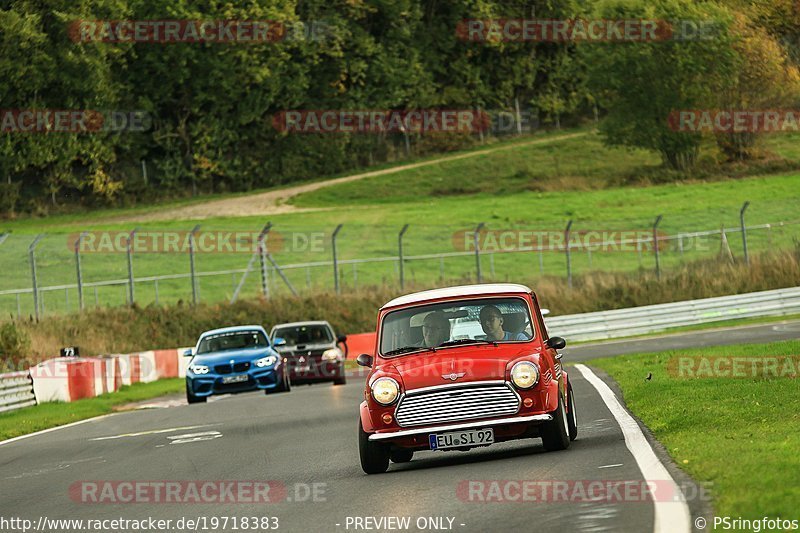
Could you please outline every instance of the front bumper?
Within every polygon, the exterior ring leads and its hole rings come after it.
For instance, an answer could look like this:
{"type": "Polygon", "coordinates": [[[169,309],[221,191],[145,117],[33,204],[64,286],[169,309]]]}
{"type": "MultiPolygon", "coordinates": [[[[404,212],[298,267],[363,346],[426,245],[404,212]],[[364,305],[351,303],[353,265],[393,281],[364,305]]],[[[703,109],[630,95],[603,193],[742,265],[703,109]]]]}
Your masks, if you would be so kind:
{"type": "Polygon", "coordinates": [[[290,360],[290,376],[292,384],[314,383],[319,382],[333,381],[345,376],[344,362],[340,361],[309,361],[308,369],[304,370],[290,360]]]}
{"type": "Polygon", "coordinates": [[[371,434],[368,438],[371,441],[381,441],[394,439],[398,439],[447,431],[456,431],[464,429],[486,428],[488,427],[503,426],[511,424],[526,423],[526,424],[547,422],[552,420],[551,414],[538,414],[536,415],[511,417],[499,419],[466,422],[393,431],[381,432],[371,434]]]}
{"type": "Polygon", "coordinates": [[[222,382],[223,378],[238,374],[220,374],[212,373],[200,375],[196,374],[187,375],[187,384],[192,394],[198,397],[206,397],[216,394],[227,394],[261,390],[271,390],[280,386],[283,374],[283,364],[279,363],[271,368],[263,368],[253,367],[245,373],[248,377],[247,381],[226,384],[222,382]]]}

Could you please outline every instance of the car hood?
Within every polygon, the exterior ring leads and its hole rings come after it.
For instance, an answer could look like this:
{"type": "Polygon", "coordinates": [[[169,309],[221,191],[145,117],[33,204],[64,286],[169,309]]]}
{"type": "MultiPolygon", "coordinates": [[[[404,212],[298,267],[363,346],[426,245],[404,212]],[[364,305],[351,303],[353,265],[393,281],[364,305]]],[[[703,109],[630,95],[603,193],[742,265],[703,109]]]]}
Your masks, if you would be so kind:
{"type": "Polygon", "coordinates": [[[242,361],[249,361],[272,355],[277,355],[271,348],[265,347],[254,348],[203,353],[195,356],[192,361],[195,364],[203,364],[212,365],[229,363],[232,360],[237,362],[242,361]]]}
{"type": "Polygon", "coordinates": [[[427,352],[399,357],[388,365],[386,369],[391,373],[398,373],[406,390],[452,383],[467,383],[475,381],[502,380],[506,379],[506,369],[509,362],[523,355],[531,354],[533,350],[529,347],[522,348],[516,347],[512,349],[503,345],[496,347],[488,345],[439,349],[435,353],[427,352]]]}

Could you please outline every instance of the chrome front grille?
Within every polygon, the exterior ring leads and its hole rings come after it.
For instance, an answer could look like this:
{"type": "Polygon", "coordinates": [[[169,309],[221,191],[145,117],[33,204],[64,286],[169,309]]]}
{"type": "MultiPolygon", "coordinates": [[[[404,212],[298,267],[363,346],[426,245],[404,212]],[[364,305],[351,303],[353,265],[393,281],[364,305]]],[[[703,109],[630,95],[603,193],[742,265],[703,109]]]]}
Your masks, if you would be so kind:
{"type": "Polygon", "coordinates": [[[520,406],[520,396],[506,383],[499,382],[494,384],[443,386],[416,392],[412,390],[402,398],[396,410],[395,417],[400,427],[406,427],[446,423],[467,420],[516,414],[520,406]]]}

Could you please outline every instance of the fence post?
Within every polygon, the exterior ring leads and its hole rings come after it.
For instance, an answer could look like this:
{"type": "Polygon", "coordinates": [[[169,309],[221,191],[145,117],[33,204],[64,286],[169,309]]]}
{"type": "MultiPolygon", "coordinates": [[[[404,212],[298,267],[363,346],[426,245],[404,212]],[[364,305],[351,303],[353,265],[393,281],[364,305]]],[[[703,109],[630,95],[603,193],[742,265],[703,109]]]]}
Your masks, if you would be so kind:
{"type": "Polygon", "coordinates": [[[79,235],[74,248],[76,269],[78,298],[79,302],[79,310],[84,311],[84,306],[83,283],[80,250],[83,238],[89,233],[86,230],[79,235]]]}
{"type": "Polygon", "coordinates": [[[749,259],[747,241],[747,234],[745,222],[744,218],[746,210],[750,204],[750,201],[745,201],[740,211],[740,220],[742,236],[743,246],[743,253],[746,265],[749,265],[749,259]]]}
{"type": "Polygon", "coordinates": [[[132,241],[139,228],[135,228],[128,236],[127,243],[127,260],[129,284],[128,299],[131,306],[135,303],[135,292],[133,270],[133,266],[132,257],[133,253],[132,248],[132,241]]]}
{"type": "Polygon", "coordinates": [[[403,245],[403,237],[409,227],[409,224],[405,224],[399,233],[398,238],[399,264],[399,273],[400,285],[401,291],[404,290],[404,280],[403,245]]]}
{"type": "Polygon", "coordinates": [[[334,270],[334,274],[335,290],[336,294],[340,294],[339,274],[338,270],[337,253],[336,241],[339,232],[342,228],[344,224],[338,224],[333,233],[331,238],[332,242],[333,266],[334,270]]]}
{"type": "Polygon", "coordinates": [[[476,263],[477,283],[482,283],[482,278],[480,256],[479,235],[481,230],[485,225],[482,221],[476,228],[474,235],[474,239],[475,255],[476,263]]]}
{"type": "Polygon", "coordinates": [[[565,231],[565,245],[566,257],[567,269],[568,287],[572,289],[572,278],[571,263],[570,240],[570,235],[571,227],[573,223],[573,219],[570,219],[567,224],[565,231]]]}
{"type": "Polygon", "coordinates": [[[196,273],[195,263],[196,241],[195,236],[201,226],[197,224],[190,233],[189,238],[190,267],[192,290],[192,297],[193,305],[197,305],[198,301],[198,297],[196,273]]]}
{"type": "Polygon", "coordinates": [[[660,259],[658,242],[657,233],[657,228],[662,219],[662,215],[658,215],[653,225],[653,242],[655,258],[656,273],[656,277],[660,280],[661,276],[660,265],[660,259]]]}
{"type": "Polygon", "coordinates": [[[40,240],[44,237],[44,234],[39,234],[29,246],[29,256],[32,278],[32,282],[35,316],[37,323],[40,316],[38,283],[35,254],[35,249],[40,240]]]}

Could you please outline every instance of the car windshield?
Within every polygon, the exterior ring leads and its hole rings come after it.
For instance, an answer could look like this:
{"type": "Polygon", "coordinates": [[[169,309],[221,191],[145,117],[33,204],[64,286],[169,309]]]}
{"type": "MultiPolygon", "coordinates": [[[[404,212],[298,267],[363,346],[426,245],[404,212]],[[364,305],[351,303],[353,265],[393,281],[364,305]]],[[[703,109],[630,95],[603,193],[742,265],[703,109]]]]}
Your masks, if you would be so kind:
{"type": "Polygon", "coordinates": [[[315,325],[304,325],[281,327],[273,331],[272,338],[283,338],[287,345],[310,344],[318,344],[329,343],[333,341],[333,335],[328,326],[323,324],[315,325]]]}
{"type": "Polygon", "coordinates": [[[525,301],[520,298],[488,298],[432,304],[394,311],[386,315],[382,322],[380,345],[381,354],[389,357],[474,343],[491,343],[526,342],[534,337],[529,309],[525,301]]]}
{"type": "Polygon", "coordinates": [[[269,342],[264,332],[256,330],[250,330],[246,331],[238,331],[213,334],[203,337],[199,344],[197,354],[239,349],[244,349],[269,346],[269,342]]]}

